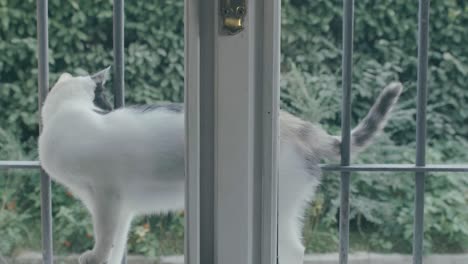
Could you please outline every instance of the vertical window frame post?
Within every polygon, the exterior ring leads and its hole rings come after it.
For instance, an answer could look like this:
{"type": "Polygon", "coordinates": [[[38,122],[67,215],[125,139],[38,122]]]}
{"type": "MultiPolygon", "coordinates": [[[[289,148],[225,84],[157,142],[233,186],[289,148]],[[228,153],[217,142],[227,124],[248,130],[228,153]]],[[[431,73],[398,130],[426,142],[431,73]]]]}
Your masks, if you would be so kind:
{"type": "Polygon", "coordinates": [[[186,117],[187,149],[186,158],[188,183],[186,196],[188,217],[193,219],[186,224],[186,263],[225,263],[270,264],[276,262],[277,168],[279,89],[279,30],[280,8],[279,1],[247,1],[246,26],[242,32],[230,36],[222,34],[219,28],[219,1],[209,0],[186,1],[185,21],[186,29],[186,117]],[[194,225],[193,217],[198,218],[199,227],[194,225]],[[195,253],[198,242],[199,244],[199,256],[195,253]],[[199,44],[199,51],[195,48],[199,44]]]}

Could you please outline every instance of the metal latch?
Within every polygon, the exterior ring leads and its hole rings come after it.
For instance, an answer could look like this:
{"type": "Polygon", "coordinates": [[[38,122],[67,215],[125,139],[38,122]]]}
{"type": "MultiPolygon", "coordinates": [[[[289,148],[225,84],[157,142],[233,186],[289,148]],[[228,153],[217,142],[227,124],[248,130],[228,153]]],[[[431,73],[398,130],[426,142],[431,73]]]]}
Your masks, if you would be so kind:
{"type": "Polygon", "coordinates": [[[221,11],[223,30],[226,34],[232,35],[236,34],[243,30],[245,26],[244,20],[246,12],[246,0],[221,0],[221,11]]]}

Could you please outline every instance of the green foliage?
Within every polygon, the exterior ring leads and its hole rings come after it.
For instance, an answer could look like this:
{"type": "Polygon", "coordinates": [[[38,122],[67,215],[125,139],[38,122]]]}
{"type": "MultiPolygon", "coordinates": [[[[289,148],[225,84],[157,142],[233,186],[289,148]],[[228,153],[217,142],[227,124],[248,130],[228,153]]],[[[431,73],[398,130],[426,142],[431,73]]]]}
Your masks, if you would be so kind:
{"type": "Polygon", "coordinates": [[[175,213],[169,213],[165,215],[158,215],[158,217],[142,217],[136,220],[133,229],[129,236],[129,250],[133,252],[150,256],[181,254],[183,252],[184,240],[184,220],[182,211],[175,213]]]}
{"type": "MultiPolygon", "coordinates": [[[[8,254],[21,247],[34,247],[35,242],[39,236],[39,225],[38,225],[39,209],[38,196],[36,191],[38,184],[37,178],[33,178],[38,174],[30,171],[14,170],[8,170],[4,171],[0,171],[0,237],[3,237],[0,241],[0,254],[8,254]]],[[[0,160],[6,159],[7,157],[13,160],[21,160],[31,158],[22,149],[21,145],[17,138],[10,133],[0,128],[0,160]]]]}
{"type": "MultiPolygon", "coordinates": [[[[381,88],[391,80],[401,80],[406,87],[384,135],[355,161],[361,163],[410,163],[414,162],[417,64],[417,1],[392,0],[376,3],[370,0],[362,0],[355,3],[355,19],[352,123],[364,116],[381,88]]],[[[320,122],[331,133],[339,134],[341,91],[341,26],[342,1],[310,1],[284,0],[282,14],[282,40],[281,90],[282,108],[313,122],[320,122]]],[[[468,46],[468,2],[459,0],[448,0],[431,5],[431,26],[428,122],[428,163],[467,163],[468,110],[467,106],[468,46]]],[[[37,158],[37,89],[35,1],[0,0],[0,159],[25,160],[37,158]]],[[[127,1],[125,9],[126,100],[130,103],[150,103],[158,100],[181,101],[183,96],[183,1],[160,0],[151,2],[127,1]]],[[[351,249],[356,250],[373,250],[387,252],[411,252],[414,186],[412,175],[401,173],[359,173],[352,177],[351,224],[351,249]]],[[[49,0],[50,84],[64,71],[79,74],[96,71],[112,64],[112,0],[85,1],[67,0],[49,0]]],[[[426,180],[425,252],[465,252],[468,239],[467,191],[468,182],[461,174],[429,174],[426,180]]],[[[39,177],[37,171],[0,171],[0,254],[11,254],[22,248],[40,248],[39,177]]],[[[326,174],[316,198],[307,211],[304,235],[307,250],[315,252],[336,251],[338,241],[339,177],[335,174],[326,174]]],[[[53,185],[54,247],[58,254],[82,251],[92,246],[93,237],[89,214],[64,188],[53,185]]],[[[183,214],[173,213],[136,219],[129,237],[129,252],[150,255],[182,253],[183,214]]]]}

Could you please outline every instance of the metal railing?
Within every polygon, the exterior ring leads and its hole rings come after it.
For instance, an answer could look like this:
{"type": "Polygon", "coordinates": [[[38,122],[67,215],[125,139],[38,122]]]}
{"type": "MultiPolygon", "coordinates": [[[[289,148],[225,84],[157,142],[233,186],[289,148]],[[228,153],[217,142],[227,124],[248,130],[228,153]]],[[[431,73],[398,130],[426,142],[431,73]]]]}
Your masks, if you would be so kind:
{"type": "Polygon", "coordinates": [[[392,164],[378,165],[350,165],[350,133],[351,89],[353,26],[354,0],[344,0],[343,5],[343,55],[342,66],[343,90],[342,113],[342,150],[341,166],[326,165],[322,167],[323,169],[341,171],[341,184],[340,197],[341,201],[340,212],[340,234],[339,263],[344,264],[348,263],[349,228],[349,216],[350,172],[355,171],[398,171],[415,172],[415,197],[413,247],[413,264],[422,264],[423,251],[424,191],[425,173],[435,171],[468,172],[468,165],[458,165],[454,166],[446,165],[426,165],[425,159],[426,141],[426,117],[427,91],[429,24],[429,6],[430,0],[419,0],[418,31],[417,110],[416,145],[416,160],[415,165],[392,164]]]}
{"type": "MultiPolygon", "coordinates": [[[[37,26],[38,60],[38,101],[39,113],[41,113],[42,106],[49,89],[48,46],[48,2],[37,0],[37,26]]],[[[51,192],[51,181],[49,176],[41,168],[40,173],[41,176],[40,181],[41,209],[41,237],[43,262],[48,264],[53,262],[52,229],[52,215],[51,192]]],[[[42,129],[42,120],[40,117],[39,120],[40,132],[42,129]]]]}
{"type": "MultiPolygon", "coordinates": [[[[428,70],[429,10],[429,0],[420,0],[418,23],[419,27],[418,38],[417,114],[416,147],[416,164],[350,164],[350,141],[351,125],[350,127],[353,41],[353,26],[354,0],[343,0],[343,54],[342,67],[343,89],[342,114],[342,156],[341,165],[321,165],[322,169],[326,171],[341,171],[341,177],[340,238],[339,263],[344,264],[348,262],[349,229],[349,208],[350,178],[352,172],[367,172],[371,171],[394,172],[415,172],[415,196],[413,256],[413,264],[422,264],[424,189],[425,172],[468,172],[468,165],[426,165],[425,158],[426,135],[427,75],[428,70]]],[[[115,107],[124,107],[124,0],[114,0],[114,20],[113,24],[114,44],[114,79],[115,107]]],[[[39,111],[48,92],[48,23],[47,0],[37,0],[38,67],[39,71],[38,81],[39,111]]],[[[51,264],[53,259],[52,238],[51,191],[50,179],[45,172],[41,170],[41,202],[43,263],[51,264]]],[[[38,161],[0,161],[0,169],[41,169],[40,165],[38,161]]]]}

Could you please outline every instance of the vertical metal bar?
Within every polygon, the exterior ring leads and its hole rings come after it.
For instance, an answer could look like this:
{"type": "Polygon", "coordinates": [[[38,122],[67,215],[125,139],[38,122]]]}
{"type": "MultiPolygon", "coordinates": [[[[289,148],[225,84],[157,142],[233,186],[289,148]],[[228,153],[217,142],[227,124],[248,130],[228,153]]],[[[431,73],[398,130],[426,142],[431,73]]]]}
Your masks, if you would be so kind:
{"type": "MultiPolygon", "coordinates": [[[[125,87],[124,82],[125,78],[124,71],[124,8],[124,0],[114,0],[113,11],[113,42],[114,64],[113,70],[114,100],[114,104],[115,108],[119,108],[125,106],[125,87]]],[[[127,263],[127,252],[126,248],[122,260],[123,264],[127,263]]]]}
{"type": "MultiPolygon", "coordinates": [[[[343,91],[342,112],[342,125],[341,162],[342,167],[350,164],[351,130],[351,126],[350,122],[351,116],[351,95],[352,73],[353,36],[353,32],[354,0],[345,0],[343,3],[343,40],[342,75],[342,87],[343,91]]],[[[350,172],[341,172],[341,179],[340,214],[340,238],[339,261],[340,264],[346,264],[348,261],[349,235],[349,205],[350,183],[350,172]]]]}
{"type": "Polygon", "coordinates": [[[113,41],[114,63],[114,74],[113,78],[114,82],[114,104],[116,108],[124,106],[125,93],[124,86],[124,0],[114,0],[113,15],[113,41]]]}
{"type": "MultiPolygon", "coordinates": [[[[37,32],[38,54],[38,95],[39,117],[40,132],[42,129],[42,120],[41,116],[42,105],[47,95],[49,83],[48,82],[48,0],[37,0],[37,32]]],[[[51,184],[50,177],[41,168],[41,177],[40,181],[41,193],[41,220],[42,242],[42,247],[43,263],[48,264],[52,264],[53,260],[52,235],[51,184]]]]}
{"type": "Polygon", "coordinates": [[[184,51],[185,59],[184,63],[185,67],[184,90],[185,110],[185,168],[186,172],[185,193],[185,234],[184,238],[185,242],[184,258],[185,264],[191,264],[210,263],[200,261],[201,236],[200,229],[201,222],[200,217],[200,158],[201,154],[200,141],[200,73],[200,34],[199,23],[200,19],[199,12],[200,0],[184,0],[184,51]]]}
{"type": "MultiPolygon", "coordinates": [[[[418,54],[417,99],[417,117],[416,140],[416,166],[425,166],[426,140],[426,115],[427,93],[428,56],[428,50],[429,46],[428,42],[429,30],[429,0],[419,0],[418,35],[418,54]]],[[[413,264],[422,264],[423,244],[423,237],[424,227],[423,223],[424,219],[424,198],[425,172],[419,172],[415,174],[415,183],[416,187],[415,200],[414,236],[413,245],[413,264]]]]}
{"type": "Polygon", "coordinates": [[[217,16],[216,13],[216,0],[199,0],[199,13],[200,17],[199,21],[200,47],[200,95],[199,93],[200,105],[200,123],[200,146],[204,146],[200,148],[200,251],[200,263],[205,264],[214,264],[216,255],[215,230],[215,111],[215,91],[216,87],[215,74],[215,39],[216,35],[215,24],[217,16]]]}

